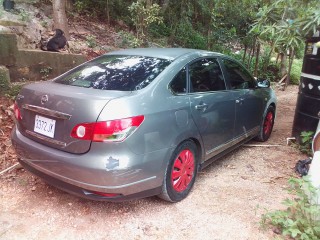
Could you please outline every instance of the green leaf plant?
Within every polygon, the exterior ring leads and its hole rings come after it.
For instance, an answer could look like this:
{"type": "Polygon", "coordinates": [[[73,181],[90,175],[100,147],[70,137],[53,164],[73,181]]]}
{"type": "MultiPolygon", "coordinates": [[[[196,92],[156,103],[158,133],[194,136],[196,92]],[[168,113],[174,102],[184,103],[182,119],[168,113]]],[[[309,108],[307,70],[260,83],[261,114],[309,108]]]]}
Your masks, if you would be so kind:
{"type": "Polygon", "coordinates": [[[313,240],[320,239],[320,208],[317,203],[319,190],[313,187],[307,177],[303,178],[290,178],[288,182],[289,186],[288,191],[292,197],[284,200],[283,203],[286,208],[283,210],[277,210],[272,212],[268,212],[262,216],[261,225],[266,228],[272,226],[277,228],[277,232],[281,233],[285,240],[288,237],[299,240],[313,240]]]}

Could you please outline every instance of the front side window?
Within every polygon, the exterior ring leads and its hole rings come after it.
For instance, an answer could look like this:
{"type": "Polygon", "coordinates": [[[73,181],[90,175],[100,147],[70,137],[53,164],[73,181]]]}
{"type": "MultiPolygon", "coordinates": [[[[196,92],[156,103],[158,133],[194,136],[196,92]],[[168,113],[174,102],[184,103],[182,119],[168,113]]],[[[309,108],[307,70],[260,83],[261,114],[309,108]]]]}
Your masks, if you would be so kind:
{"type": "Polygon", "coordinates": [[[222,72],[218,63],[216,59],[202,59],[193,63],[189,66],[190,80],[191,85],[190,90],[192,92],[203,92],[214,91],[225,90],[226,88],[225,83],[222,72]]]}
{"type": "Polygon", "coordinates": [[[228,59],[224,59],[221,61],[223,61],[229,80],[231,87],[231,89],[245,89],[254,88],[256,85],[255,81],[252,76],[248,73],[248,71],[239,64],[236,62],[228,59]]]}
{"type": "Polygon", "coordinates": [[[172,61],[169,60],[151,57],[139,56],[106,55],[105,55],[76,68],[69,72],[55,79],[54,82],[74,86],[98,89],[107,90],[133,91],[141,89],[145,87],[153,81],[172,61]]]}

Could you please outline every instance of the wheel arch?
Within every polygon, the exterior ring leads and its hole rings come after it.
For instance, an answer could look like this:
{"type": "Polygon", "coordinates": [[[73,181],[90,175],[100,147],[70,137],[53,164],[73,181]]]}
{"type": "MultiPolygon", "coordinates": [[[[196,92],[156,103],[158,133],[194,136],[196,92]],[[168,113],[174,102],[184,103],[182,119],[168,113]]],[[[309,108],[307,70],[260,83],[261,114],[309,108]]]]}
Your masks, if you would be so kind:
{"type": "Polygon", "coordinates": [[[196,156],[198,161],[197,164],[199,168],[200,165],[203,161],[203,154],[204,154],[202,150],[203,150],[201,145],[200,141],[196,138],[191,137],[191,138],[184,140],[187,141],[189,140],[195,143],[197,150],[197,156],[196,156]]]}
{"type": "Polygon", "coordinates": [[[276,113],[276,104],[273,102],[271,102],[268,107],[270,106],[274,106],[273,107],[276,113]]]}
{"type": "Polygon", "coordinates": [[[158,197],[170,202],[176,202],[180,201],[186,197],[189,193],[193,186],[199,169],[199,155],[201,155],[201,146],[199,141],[195,138],[189,137],[180,142],[176,147],[171,158],[166,167],[162,186],[162,190],[158,197]],[[180,160],[185,158],[184,157],[180,158],[180,154],[184,153],[185,150],[190,150],[196,154],[196,156],[191,158],[193,162],[191,166],[189,161],[184,161],[180,160]],[[183,175],[176,175],[174,178],[173,171],[179,172],[183,175]],[[192,179],[186,180],[181,180],[181,176],[186,179],[192,176],[192,179]],[[177,161],[181,163],[174,167],[174,165],[177,161]],[[188,169],[193,172],[193,174],[187,173],[188,169]],[[184,167],[179,168],[180,164],[184,167]],[[173,181],[177,181],[179,183],[174,183],[173,181]],[[194,165],[195,161],[197,165],[194,165]],[[189,177],[186,178],[187,174],[189,177]]]}

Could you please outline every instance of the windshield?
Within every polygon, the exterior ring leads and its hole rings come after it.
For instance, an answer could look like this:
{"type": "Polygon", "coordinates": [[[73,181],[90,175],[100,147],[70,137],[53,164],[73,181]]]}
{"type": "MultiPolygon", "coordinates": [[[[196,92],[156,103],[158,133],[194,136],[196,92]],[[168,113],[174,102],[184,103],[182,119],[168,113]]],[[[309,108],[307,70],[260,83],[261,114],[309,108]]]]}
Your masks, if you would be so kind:
{"type": "Polygon", "coordinates": [[[65,74],[55,79],[54,82],[68,85],[105,90],[109,90],[132,91],[142,89],[154,80],[172,61],[169,60],[151,57],[136,56],[105,55],[76,68],[65,74]]]}

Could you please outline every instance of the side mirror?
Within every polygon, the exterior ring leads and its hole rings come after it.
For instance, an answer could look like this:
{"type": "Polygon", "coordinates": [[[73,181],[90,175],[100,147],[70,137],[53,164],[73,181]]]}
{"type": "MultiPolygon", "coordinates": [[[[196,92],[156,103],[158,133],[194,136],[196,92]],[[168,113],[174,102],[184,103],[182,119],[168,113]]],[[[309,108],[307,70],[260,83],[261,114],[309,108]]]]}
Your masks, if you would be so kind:
{"type": "Polygon", "coordinates": [[[270,86],[270,81],[266,79],[259,79],[258,77],[257,82],[258,89],[259,88],[269,88],[270,86]]]}

